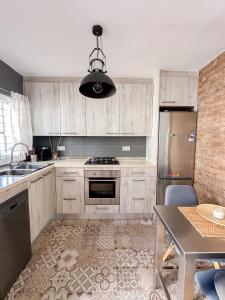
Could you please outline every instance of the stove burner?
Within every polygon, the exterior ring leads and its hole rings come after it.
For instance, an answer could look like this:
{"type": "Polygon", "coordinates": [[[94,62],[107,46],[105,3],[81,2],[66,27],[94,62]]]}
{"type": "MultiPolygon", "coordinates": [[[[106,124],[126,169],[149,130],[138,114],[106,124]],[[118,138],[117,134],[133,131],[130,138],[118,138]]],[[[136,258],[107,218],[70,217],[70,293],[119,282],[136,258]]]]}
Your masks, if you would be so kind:
{"type": "Polygon", "coordinates": [[[98,164],[102,165],[100,164],[107,165],[118,165],[119,163],[118,159],[114,157],[91,157],[93,158],[89,158],[85,163],[85,165],[94,165],[98,164]]]}

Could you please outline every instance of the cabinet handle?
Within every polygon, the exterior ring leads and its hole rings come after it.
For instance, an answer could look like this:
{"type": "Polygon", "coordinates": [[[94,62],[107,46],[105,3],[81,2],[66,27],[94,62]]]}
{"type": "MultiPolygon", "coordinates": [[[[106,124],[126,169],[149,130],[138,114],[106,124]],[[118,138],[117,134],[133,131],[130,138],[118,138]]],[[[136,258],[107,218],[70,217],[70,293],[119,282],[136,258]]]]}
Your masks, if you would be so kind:
{"type": "Polygon", "coordinates": [[[147,173],[145,172],[132,172],[132,175],[139,174],[143,174],[143,175],[147,173]]]}
{"type": "Polygon", "coordinates": [[[67,197],[63,198],[63,200],[67,200],[72,201],[73,200],[77,200],[77,198],[76,197],[66,198],[67,197]]]}
{"type": "Polygon", "coordinates": [[[69,182],[76,182],[76,179],[65,179],[62,181],[69,182]]]}
{"type": "Polygon", "coordinates": [[[34,183],[38,181],[44,177],[42,176],[40,176],[40,177],[32,181],[30,181],[30,183],[34,183]]]}
{"type": "Polygon", "coordinates": [[[62,173],[66,175],[69,174],[80,174],[78,172],[74,172],[70,171],[72,172],[64,172],[62,173]]]}
{"type": "Polygon", "coordinates": [[[53,173],[53,171],[50,172],[45,174],[42,176],[44,177],[53,173]]]}
{"type": "Polygon", "coordinates": [[[134,133],[125,132],[121,132],[121,134],[128,134],[133,135],[137,133],[132,132],[134,133]]]}
{"type": "Polygon", "coordinates": [[[96,210],[108,210],[110,208],[108,207],[95,207],[96,210]]]}
{"type": "Polygon", "coordinates": [[[177,102],[175,101],[161,101],[161,103],[164,103],[166,104],[169,103],[167,104],[171,103],[175,104],[177,102]]]}
{"type": "Polygon", "coordinates": [[[64,132],[61,134],[77,134],[79,133],[73,132],[64,132]]]}
{"type": "Polygon", "coordinates": [[[132,197],[133,200],[145,200],[145,198],[143,197],[132,197]]]}
{"type": "Polygon", "coordinates": [[[119,134],[118,135],[121,133],[108,132],[105,133],[108,134],[117,134],[115,135],[119,134]]]}
{"type": "Polygon", "coordinates": [[[147,180],[143,179],[134,179],[131,181],[144,182],[147,180]]]}
{"type": "Polygon", "coordinates": [[[57,132],[48,132],[48,134],[54,134],[59,135],[61,133],[57,132]]]}

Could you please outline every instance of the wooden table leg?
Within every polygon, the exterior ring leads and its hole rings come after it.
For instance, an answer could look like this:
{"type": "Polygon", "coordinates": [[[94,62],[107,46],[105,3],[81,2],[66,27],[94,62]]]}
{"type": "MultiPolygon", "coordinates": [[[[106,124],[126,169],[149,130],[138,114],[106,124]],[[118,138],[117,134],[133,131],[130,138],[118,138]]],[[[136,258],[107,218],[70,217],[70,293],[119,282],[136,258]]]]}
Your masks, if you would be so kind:
{"type": "Polygon", "coordinates": [[[156,228],[155,247],[155,266],[154,283],[154,287],[156,288],[160,288],[161,286],[157,273],[157,270],[161,270],[162,261],[163,255],[164,237],[165,232],[164,231],[164,227],[158,217],[156,217],[156,228]]]}
{"type": "Polygon", "coordinates": [[[194,298],[194,286],[195,266],[195,259],[192,255],[188,255],[182,256],[180,253],[179,257],[179,261],[178,280],[178,298],[176,299],[189,300],[193,300],[194,298]]]}

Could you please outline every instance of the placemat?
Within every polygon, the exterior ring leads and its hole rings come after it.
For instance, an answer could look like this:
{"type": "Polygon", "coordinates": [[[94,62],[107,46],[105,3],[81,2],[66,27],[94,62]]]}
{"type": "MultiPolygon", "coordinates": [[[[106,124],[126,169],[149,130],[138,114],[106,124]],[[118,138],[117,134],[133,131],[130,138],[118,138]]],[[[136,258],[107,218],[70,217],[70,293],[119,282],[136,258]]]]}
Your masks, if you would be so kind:
{"type": "Polygon", "coordinates": [[[220,238],[225,239],[225,227],[216,224],[207,220],[200,216],[198,212],[196,207],[178,207],[179,210],[185,217],[194,227],[200,234],[203,237],[209,237],[220,238]]]}

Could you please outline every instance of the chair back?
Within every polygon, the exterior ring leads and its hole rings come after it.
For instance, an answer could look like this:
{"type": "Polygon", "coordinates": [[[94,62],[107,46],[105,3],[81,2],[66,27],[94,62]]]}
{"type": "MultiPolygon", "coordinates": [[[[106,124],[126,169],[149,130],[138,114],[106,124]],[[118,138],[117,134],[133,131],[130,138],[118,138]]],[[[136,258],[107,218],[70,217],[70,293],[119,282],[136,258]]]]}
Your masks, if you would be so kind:
{"type": "Polygon", "coordinates": [[[166,187],[165,196],[165,205],[186,206],[190,206],[197,205],[198,203],[198,199],[195,191],[192,185],[170,185],[166,187]]]}

